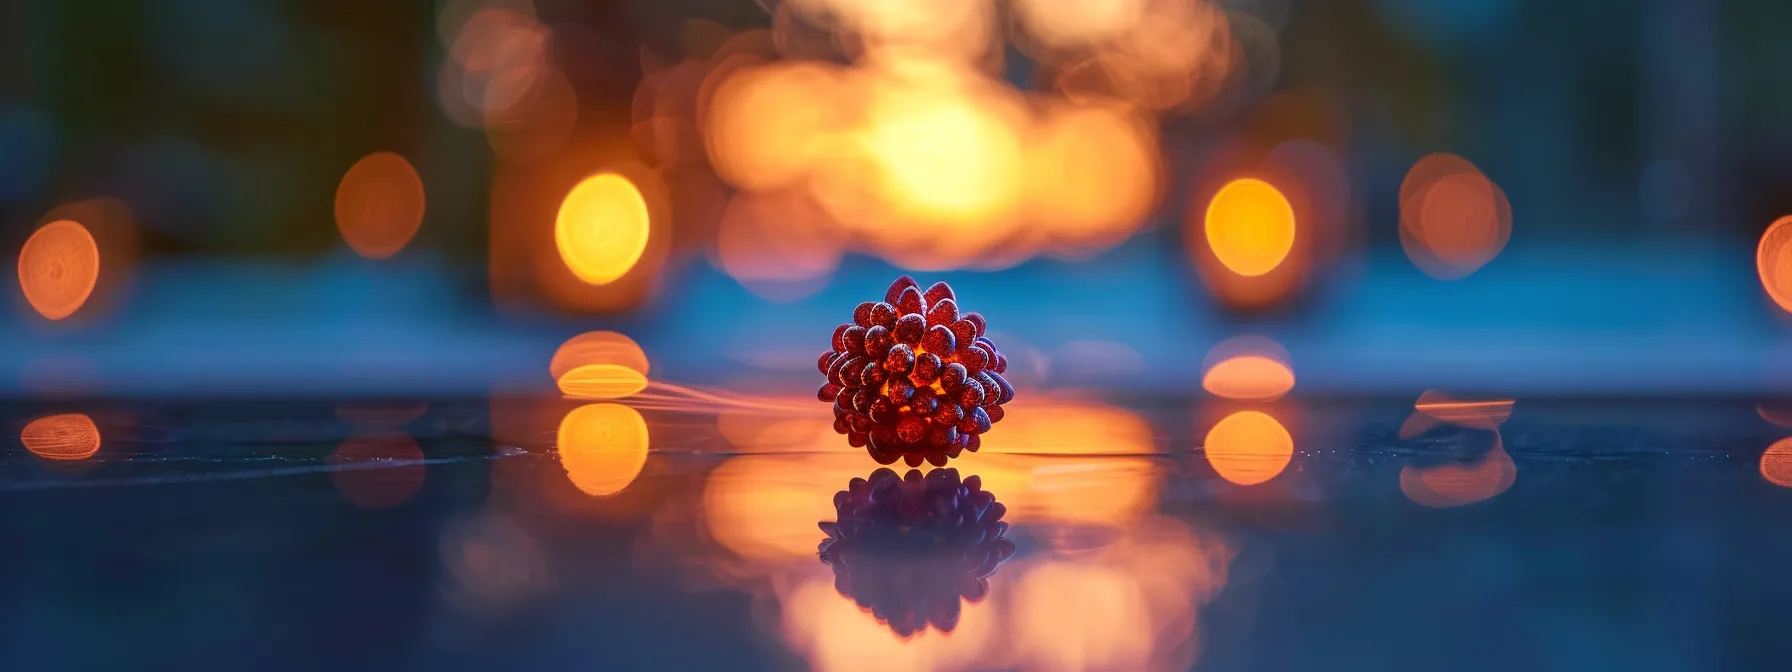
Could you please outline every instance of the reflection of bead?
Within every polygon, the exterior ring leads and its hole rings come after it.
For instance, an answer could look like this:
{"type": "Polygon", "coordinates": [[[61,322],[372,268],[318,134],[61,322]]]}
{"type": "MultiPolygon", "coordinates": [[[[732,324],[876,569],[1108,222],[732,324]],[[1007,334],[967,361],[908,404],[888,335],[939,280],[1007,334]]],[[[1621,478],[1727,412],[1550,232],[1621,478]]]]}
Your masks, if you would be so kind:
{"type": "Polygon", "coordinates": [[[863,302],[854,309],[853,321],[835,328],[829,351],[821,354],[816,366],[828,379],[817,392],[818,400],[835,403],[836,431],[847,434],[850,446],[865,447],[877,462],[888,465],[900,460],[914,467],[926,462],[942,467],[949,458],[980,448],[979,435],[1004,416],[1000,405],[1012,400],[1015,391],[1001,375],[1006,369],[1006,359],[987,336],[986,318],[974,312],[962,312],[952,288],[942,281],[924,291],[906,274],[891,284],[883,302],[863,302]]]}
{"type": "Polygon", "coordinates": [[[1015,545],[1004,536],[1009,525],[1002,520],[1006,510],[974,475],[961,481],[956,469],[937,469],[924,476],[916,469],[900,478],[890,469],[879,469],[867,479],[855,478],[833,497],[837,520],[819,524],[829,537],[820,543],[819,557],[834,568],[836,589],[904,637],[913,636],[930,627],[948,633],[957,626],[962,601],[979,602],[988,594],[987,578],[1015,553],[1015,545]]]}

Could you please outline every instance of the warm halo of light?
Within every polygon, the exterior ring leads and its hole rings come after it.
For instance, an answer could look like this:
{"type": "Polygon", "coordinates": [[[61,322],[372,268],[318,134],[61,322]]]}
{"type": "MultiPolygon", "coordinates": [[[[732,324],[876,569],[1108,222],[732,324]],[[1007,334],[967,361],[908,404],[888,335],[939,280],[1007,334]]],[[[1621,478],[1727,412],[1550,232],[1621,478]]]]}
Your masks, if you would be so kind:
{"type": "Polygon", "coordinates": [[[376,152],[361,158],[344,174],[336,193],[334,211],[336,222],[345,242],[357,253],[369,259],[381,259],[393,256],[407,245],[419,230],[426,208],[425,187],[411,163],[402,156],[391,152],[376,152]]]}
{"type": "Polygon", "coordinates": [[[1757,248],[1757,270],[1761,283],[1771,299],[1783,310],[1792,311],[1792,214],[1776,220],[1762,235],[1757,248]]]}
{"type": "Polygon", "coordinates": [[[1224,398],[1242,401],[1273,401],[1287,394],[1295,384],[1295,377],[1286,350],[1278,343],[1262,336],[1236,336],[1220,343],[1210,350],[1203,362],[1202,388],[1211,394],[1224,398]]]}
{"type": "Polygon", "coordinates": [[[787,190],[775,192],[739,192],[729,202],[718,225],[715,258],[722,271],[758,296],[776,302],[791,301],[809,296],[824,287],[840,264],[845,246],[844,236],[824,212],[803,193],[787,190]]]}
{"type": "Polygon", "coordinates": [[[1475,165],[1459,156],[1440,153],[1423,156],[1408,172],[1402,184],[1400,199],[1401,218],[1399,231],[1403,249],[1420,270],[1438,279],[1454,280],[1471,274],[1496,257],[1504,248],[1510,236],[1511,224],[1510,206],[1502,189],[1480,172],[1475,165]]]}
{"type": "Polygon", "coordinates": [[[424,453],[411,437],[395,432],[354,437],[342,444],[328,457],[327,462],[334,467],[330,476],[342,497],[353,505],[367,509],[390,509],[402,504],[420,491],[425,478],[424,453]]]}
{"type": "Polygon", "coordinates": [[[20,286],[27,301],[38,313],[51,320],[59,320],[69,317],[86,303],[97,284],[101,262],[97,243],[84,225],[71,220],[56,220],[41,227],[27,240],[20,252],[18,267],[20,286]]]}
{"type": "Polygon", "coordinates": [[[1234,413],[1221,420],[1208,432],[1204,444],[1206,457],[1220,477],[1239,485],[1255,485],[1271,480],[1285,469],[1291,460],[1293,452],[1293,440],[1285,428],[1274,418],[1260,411],[1247,410],[1234,413]]]}
{"type": "Polygon", "coordinates": [[[812,62],[787,62],[741,69],[716,85],[707,105],[705,118],[696,120],[703,128],[710,159],[719,177],[735,186],[756,191],[791,185],[807,174],[814,162],[828,150],[833,134],[843,122],[838,106],[844,94],[842,74],[830,66],[812,62]]]}
{"type": "Polygon", "coordinates": [[[649,213],[645,198],[636,186],[625,177],[612,173],[602,173],[584,179],[566,195],[555,221],[555,242],[563,262],[581,281],[593,285],[606,285],[626,275],[642,257],[647,248],[650,229],[649,213]]]}
{"type": "Polygon", "coordinates": [[[1137,26],[1144,15],[1149,0],[1017,0],[1013,5],[1014,11],[1030,36],[1049,46],[1058,48],[1079,47],[1108,40],[1137,26]]]}
{"type": "Polygon", "coordinates": [[[1759,467],[1763,478],[1776,485],[1783,487],[1792,487],[1792,437],[1788,437],[1779,440],[1770,445],[1763,454],[1760,460],[1759,467]]]}
{"type": "Polygon", "coordinates": [[[1205,230],[1207,240],[1214,254],[1227,269],[1242,276],[1258,276],[1269,272],[1281,264],[1293,247],[1296,234],[1296,223],[1292,207],[1280,191],[1269,183],[1253,178],[1242,178],[1228,183],[1215,194],[1206,211],[1205,230]]]}
{"type": "Polygon", "coordinates": [[[634,395],[647,388],[649,380],[637,370],[618,364],[591,364],[576,367],[555,381],[562,393],[573,397],[593,399],[618,399],[634,395]]]}
{"type": "Polygon", "coordinates": [[[626,335],[612,331],[593,331],[577,335],[563,343],[555,352],[549,364],[550,375],[557,381],[578,367],[597,364],[612,364],[627,368],[645,376],[649,373],[649,362],[645,352],[635,341],[626,335]]]}
{"type": "Polygon", "coordinates": [[[1783,401],[1763,401],[1756,405],[1757,415],[1769,423],[1783,427],[1792,427],[1792,406],[1783,401]]]}
{"type": "Polygon", "coordinates": [[[43,459],[66,461],[84,460],[95,455],[101,446],[101,435],[94,421],[88,415],[76,413],[47,416],[33,421],[24,427],[20,435],[21,443],[32,453],[43,459]]]}
{"type": "Polygon", "coordinates": [[[638,411],[620,404],[591,404],[572,410],[562,420],[557,433],[557,451],[570,481],[581,491],[592,496],[609,496],[623,491],[639,476],[645,464],[650,443],[647,425],[638,411]]]}

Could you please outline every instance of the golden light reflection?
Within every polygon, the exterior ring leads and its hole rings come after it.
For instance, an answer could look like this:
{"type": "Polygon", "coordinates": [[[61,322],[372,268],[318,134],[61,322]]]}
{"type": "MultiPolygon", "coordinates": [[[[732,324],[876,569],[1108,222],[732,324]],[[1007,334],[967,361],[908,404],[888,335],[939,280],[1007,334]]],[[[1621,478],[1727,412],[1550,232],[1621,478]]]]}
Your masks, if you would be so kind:
{"type": "Polygon", "coordinates": [[[389,509],[401,505],[421,490],[426,475],[425,454],[412,438],[395,432],[354,437],[337,447],[326,460],[333,467],[329,476],[345,501],[363,509],[389,509]]]}
{"type": "Polygon", "coordinates": [[[337,224],[344,241],[357,253],[369,259],[383,259],[393,256],[405,247],[419,230],[426,208],[424,185],[413,166],[403,156],[390,152],[376,152],[361,158],[344,174],[336,193],[334,211],[337,224]]]}
{"type": "Polygon", "coordinates": [[[1288,201],[1277,188],[1264,181],[1252,178],[1233,180],[1220,189],[1207,208],[1204,221],[1206,238],[1214,254],[1227,269],[1242,276],[1258,276],[1269,272],[1282,263],[1294,245],[1296,233],[1296,224],[1293,210],[1288,201]]]}
{"type": "Polygon", "coordinates": [[[642,257],[647,248],[651,225],[646,200],[634,184],[622,176],[612,173],[603,173],[584,179],[567,194],[556,217],[554,234],[556,246],[566,267],[583,282],[593,285],[605,285],[626,275],[642,257]]]}
{"type": "Polygon", "coordinates": [[[1401,491],[1413,502],[1430,508],[1446,508],[1466,505],[1490,499],[1504,492],[1512,486],[1516,477],[1516,465],[1503,448],[1502,442],[1496,432],[1493,447],[1470,465],[1455,463],[1432,467],[1403,466],[1400,476],[1401,491]]]}
{"type": "Polygon", "coordinates": [[[1777,486],[1786,487],[1792,487],[1792,437],[1788,437],[1779,440],[1770,445],[1763,454],[1760,460],[1759,467],[1763,478],[1777,486]]]}
{"type": "Polygon", "coordinates": [[[1206,356],[1202,385],[1204,390],[1219,397],[1242,401],[1273,401],[1287,394],[1296,383],[1286,350],[1273,340],[1258,336],[1237,336],[1217,344],[1206,356]]]}
{"type": "Polygon", "coordinates": [[[88,415],[76,413],[47,416],[37,419],[26,425],[21,431],[20,440],[27,450],[41,458],[62,461],[84,460],[96,454],[101,446],[101,435],[94,421],[88,415]]]}
{"type": "Polygon", "coordinates": [[[87,302],[99,278],[101,261],[97,243],[86,227],[73,220],[56,220],[41,227],[27,240],[20,252],[18,266],[20,286],[27,301],[38,313],[51,320],[60,320],[71,316],[87,302]]]}
{"type": "Polygon", "coordinates": [[[1458,156],[1447,154],[1432,154],[1421,158],[1409,171],[1402,185],[1400,199],[1401,215],[1400,238],[1407,255],[1420,270],[1438,279],[1453,280],[1473,273],[1497,256],[1507,244],[1511,228],[1510,206],[1503,191],[1470,162],[1458,156]]]}
{"type": "Polygon", "coordinates": [[[593,331],[580,334],[568,340],[557,349],[550,361],[549,368],[550,375],[557,380],[577,367],[596,364],[614,364],[633,370],[644,376],[649,373],[650,365],[644,350],[630,337],[614,331],[593,331]]]}
{"type": "Polygon", "coordinates": [[[1149,603],[1138,581],[1118,567],[1064,562],[1046,563],[1026,573],[1016,588],[1017,639],[1030,645],[1025,655],[1042,669],[1063,670],[1120,669],[1144,669],[1152,651],[1154,634],[1148,626],[1152,622],[1149,603]]]}
{"type": "Polygon", "coordinates": [[[650,444],[647,426],[639,411],[617,404],[593,404],[574,409],[563,418],[557,434],[557,451],[568,478],[581,492],[598,497],[613,495],[626,489],[640,474],[645,464],[650,444]]]}
{"type": "Polygon", "coordinates": [[[619,399],[631,396],[645,390],[649,383],[648,379],[638,371],[622,365],[612,364],[591,364],[574,368],[556,380],[557,387],[568,396],[591,399],[619,399]]]}
{"type": "MultiPolygon", "coordinates": [[[[895,672],[960,669],[973,665],[1002,643],[995,621],[997,608],[988,601],[964,604],[956,628],[949,634],[930,632],[909,639],[899,638],[873,616],[836,592],[832,572],[817,571],[784,591],[781,597],[782,631],[789,645],[806,655],[813,670],[824,671],[888,671],[895,672]]],[[[809,555],[814,555],[812,540],[809,555]]]]}
{"type": "Polygon", "coordinates": [[[1775,220],[1763,233],[1757,248],[1757,270],[1761,283],[1771,299],[1783,310],[1792,311],[1792,215],[1775,220]]]}
{"type": "Polygon", "coordinates": [[[1253,409],[1233,413],[1220,421],[1207,434],[1203,446],[1206,457],[1220,476],[1229,482],[1246,486],[1264,483],[1279,475],[1291,461],[1294,447],[1292,437],[1279,421],[1265,413],[1253,409]]]}

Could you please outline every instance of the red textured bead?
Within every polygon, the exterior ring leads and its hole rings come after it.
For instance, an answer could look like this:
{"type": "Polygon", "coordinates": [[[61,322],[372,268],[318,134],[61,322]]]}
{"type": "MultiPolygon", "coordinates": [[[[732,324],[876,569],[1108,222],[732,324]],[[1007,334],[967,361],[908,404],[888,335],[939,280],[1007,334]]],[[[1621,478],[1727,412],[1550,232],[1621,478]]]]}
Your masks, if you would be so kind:
{"type": "Polygon", "coordinates": [[[944,299],[955,299],[955,294],[949,285],[942,281],[937,282],[926,290],[923,295],[924,300],[930,305],[935,304],[944,299]]]}
{"type": "Polygon", "coordinates": [[[943,358],[954,352],[956,348],[956,337],[950,329],[942,324],[929,327],[921,342],[921,348],[929,353],[936,354],[943,358]]]}
{"type": "Polygon", "coordinates": [[[954,334],[957,344],[961,348],[967,349],[975,342],[976,334],[976,327],[969,322],[961,319],[956,321],[951,324],[951,329],[954,334]]]}
{"type": "Polygon", "coordinates": [[[962,388],[968,376],[968,372],[963,364],[955,362],[945,366],[942,370],[940,376],[941,385],[947,392],[956,393],[962,388]]]}
{"type": "Polygon", "coordinates": [[[886,292],[884,301],[893,304],[898,304],[898,300],[902,292],[906,289],[918,289],[918,283],[914,278],[905,274],[896,279],[890,286],[886,292]]]}
{"type": "Polygon", "coordinates": [[[842,388],[832,383],[826,383],[818,389],[817,396],[818,400],[825,402],[832,402],[836,400],[842,388]]]}
{"type": "Polygon", "coordinates": [[[835,357],[838,353],[833,351],[822,352],[818,360],[818,368],[821,373],[826,375],[835,357]]]}
{"type": "Polygon", "coordinates": [[[872,326],[871,315],[875,302],[861,302],[855,309],[853,315],[853,324],[860,327],[867,327],[872,326]]]}
{"type": "Polygon", "coordinates": [[[942,404],[932,416],[932,419],[935,424],[949,426],[958,424],[963,419],[963,411],[959,406],[951,404],[942,404]]]}
{"type": "Polygon", "coordinates": [[[910,379],[917,387],[931,385],[938,377],[943,365],[941,358],[937,355],[929,352],[918,355],[910,375],[910,379]]]}
{"type": "Polygon", "coordinates": [[[873,305],[870,315],[870,320],[873,326],[882,326],[888,329],[893,328],[896,319],[898,315],[894,306],[889,303],[880,302],[873,305]]]}
{"type": "Polygon", "coordinates": [[[912,371],[916,358],[909,345],[898,343],[891,348],[883,361],[884,368],[892,374],[905,375],[912,371]]]}
{"type": "Polygon", "coordinates": [[[863,354],[866,336],[867,332],[865,327],[857,326],[853,326],[846,330],[843,340],[844,346],[843,352],[854,355],[863,354]]]}
{"type": "Polygon", "coordinates": [[[913,347],[918,346],[926,331],[927,325],[924,317],[919,314],[907,314],[898,319],[892,333],[897,342],[907,344],[913,347]]]}
{"type": "Polygon", "coordinates": [[[909,403],[914,414],[924,417],[930,417],[937,411],[938,405],[937,393],[930,387],[917,387],[910,398],[909,403]]]}
{"type": "Polygon", "coordinates": [[[965,365],[966,369],[973,374],[983,371],[988,366],[990,359],[987,353],[978,343],[971,348],[961,351],[958,355],[959,362],[965,365]]]}
{"type": "Polygon", "coordinates": [[[831,343],[831,347],[834,352],[846,352],[847,349],[844,340],[846,331],[855,325],[849,324],[842,324],[837,327],[833,335],[831,343]]]}
{"type": "Polygon", "coordinates": [[[910,415],[899,422],[897,429],[898,439],[906,443],[916,443],[926,438],[928,427],[927,423],[919,418],[910,415]]]}
{"type": "Polygon", "coordinates": [[[973,377],[967,377],[962,383],[962,388],[959,392],[958,400],[960,405],[966,408],[980,407],[985,400],[985,391],[982,385],[973,377]]]}
{"type": "Polygon", "coordinates": [[[966,312],[960,318],[972,323],[976,330],[977,337],[981,338],[987,336],[987,321],[982,315],[976,312],[966,312]]]}
{"type": "Polygon", "coordinates": [[[955,300],[948,298],[931,304],[926,316],[927,323],[930,327],[936,325],[951,325],[959,319],[958,308],[955,300]]]}
{"type": "Polygon", "coordinates": [[[904,289],[891,303],[896,307],[900,315],[921,314],[925,312],[926,306],[919,291],[913,287],[904,289]]]}
{"type": "Polygon", "coordinates": [[[982,407],[974,407],[961,422],[958,427],[961,433],[972,435],[979,435],[990,430],[993,421],[982,407]]]}
{"type": "Polygon", "coordinates": [[[886,356],[895,343],[895,341],[886,327],[878,325],[867,330],[865,338],[865,354],[876,359],[881,359],[886,356]]]}

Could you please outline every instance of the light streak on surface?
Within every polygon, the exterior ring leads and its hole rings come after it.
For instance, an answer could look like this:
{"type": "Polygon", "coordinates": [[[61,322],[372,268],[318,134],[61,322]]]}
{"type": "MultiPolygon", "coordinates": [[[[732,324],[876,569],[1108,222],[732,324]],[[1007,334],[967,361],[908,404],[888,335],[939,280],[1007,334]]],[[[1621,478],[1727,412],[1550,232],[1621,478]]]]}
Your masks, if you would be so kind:
{"type": "Polygon", "coordinates": [[[389,258],[402,250],[418,232],[426,210],[425,188],[416,170],[403,156],[390,152],[376,152],[361,158],[344,174],[336,192],[334,212],[339,230],[345,242],[357,253],[369,259],[389,258]]]}
{"type": "Polygon", "coordinates": [[[1290,434],[1274,417],[1260,411],[1246,410],[1234,413],[1221,420],[1207,433],[1203,447],[1206,457],[1221,477],[1235,484],[1247,486],[1264,483],[1278,476],[1290,464],[1294,446],[1290,434]]]}
{"type": "Polygon", "coordinates": [[[75,413],[48,416],[37,419],[26,425],[21,431],[20,440],[27,450],[41,458],[62,461],[84,460],[96,454],[101,446],[102,438],[97,426],[91,418],[84,414],[75,413]]]}
{"type": "Polygon", "coordinates": [[[1288,201],[1277,188],[1264,181],[1252,178],[1243,178],[1228,183],[1214,196],[1206,211],[1204,225],[1206,238],[1214,254],[1227,269],[1242,276],[1260,276],[1273,270],[1286,259],[1295,242],[1296,224],[1293,211],[1288,201]]]}
{"type": "Polygon", "coordinates": [[[609,496],[623,491],[639,476],[645,464],[650,444],[648,428],[640,413],[629,407],[617,404],[593,404],[574,409],[563,418],[557,434],[557,451],[570,481],[581,491],[592,496],[609,496]]]}
{"type": "Polygon", "coordinates": [[[56,220],[41,227],[27,240],[19,254],[18,271],[20,286],[27,301],[39,314],[51,320],[60,320],[71,316],[89,300],[99,278],[101,261],[97,243],[86,227],[73,220],[56,220]]]}
{"type": "Polygon", "coordinates": [[[636,186],[622,175],[603,173],[584,179],[566,195],[555,221],[554,239],[562,260],[578,279],[592,285],[605,285],[626,275],[640,260],[647,249],[651,225],[646,200],[636,186]]]}

